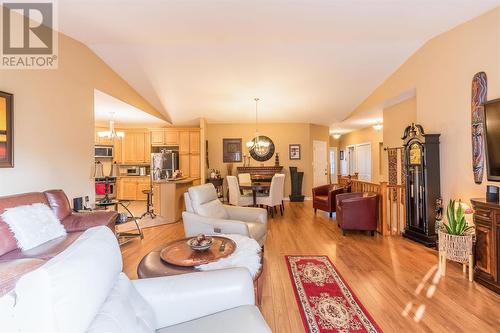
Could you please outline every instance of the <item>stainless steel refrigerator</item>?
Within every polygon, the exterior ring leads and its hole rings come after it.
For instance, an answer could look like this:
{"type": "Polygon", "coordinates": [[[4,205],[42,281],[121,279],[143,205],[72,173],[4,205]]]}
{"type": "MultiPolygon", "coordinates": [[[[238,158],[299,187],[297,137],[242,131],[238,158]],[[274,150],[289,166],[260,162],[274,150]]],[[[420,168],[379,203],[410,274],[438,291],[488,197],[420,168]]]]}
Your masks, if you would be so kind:
{"type": "Polygon", "coordinates": [[[162,150],[160,153],[151,153],[151,172],[153,179],[153,181],[158,180],[167,179],[171,178],[175,170],[179,170],[179,155],[178,151],[172,150],[162,150]]]}

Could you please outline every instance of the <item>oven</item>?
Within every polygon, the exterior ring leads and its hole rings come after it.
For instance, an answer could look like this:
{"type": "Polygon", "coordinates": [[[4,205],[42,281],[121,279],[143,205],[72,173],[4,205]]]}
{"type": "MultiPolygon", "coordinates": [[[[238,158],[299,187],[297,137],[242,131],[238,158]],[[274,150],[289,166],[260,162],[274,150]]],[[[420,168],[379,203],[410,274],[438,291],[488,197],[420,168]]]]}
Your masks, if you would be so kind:
{"type": "Polygon", "coordinates": [[[95,181],[95,195],[96,201],[101,199],[105,197],[106,194],[108,194],[108,198],[112,199],[116,199],[117,193],[116,178],[112,177],[107,177],[106,181],[106,178],[96,178],[95,181]],[[106,187],[106,182],[107,182],[107,186],[106,187]]]}

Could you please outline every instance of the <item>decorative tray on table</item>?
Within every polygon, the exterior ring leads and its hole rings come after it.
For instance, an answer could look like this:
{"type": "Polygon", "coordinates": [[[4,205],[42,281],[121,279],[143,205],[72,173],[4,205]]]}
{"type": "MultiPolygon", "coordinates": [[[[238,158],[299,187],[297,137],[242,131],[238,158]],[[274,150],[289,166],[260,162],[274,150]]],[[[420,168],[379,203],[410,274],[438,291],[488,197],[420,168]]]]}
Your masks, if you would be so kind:
{"type": "Polygon", "coordinates": [[[168,243],[160,252],[160,258],[167,263],[178,266],[187,267],[196,266],[213,262],[230,255],[236,250],[236,243],[229,238],[217,236],[211,236],[212,242],[209,248],[202,251],[193,250],[188,243],[193,237],[185,238],[168,243]]]}

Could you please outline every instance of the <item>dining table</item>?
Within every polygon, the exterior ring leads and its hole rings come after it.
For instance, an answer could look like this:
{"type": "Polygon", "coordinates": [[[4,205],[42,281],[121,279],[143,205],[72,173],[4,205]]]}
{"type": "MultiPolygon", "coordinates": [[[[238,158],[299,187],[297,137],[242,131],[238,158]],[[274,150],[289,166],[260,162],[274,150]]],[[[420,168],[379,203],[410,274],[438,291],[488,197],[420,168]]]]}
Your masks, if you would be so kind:
{"type": "Polygon", "coordinates": [[[250,190],[252,191],[253,201],[253,207],[257,206],[257,193],[260,192],[264,192],[269,191],[271,184],[271,182],[253,182],[251,183],[241,183],[239,184],[240,190],[250,190]]]}

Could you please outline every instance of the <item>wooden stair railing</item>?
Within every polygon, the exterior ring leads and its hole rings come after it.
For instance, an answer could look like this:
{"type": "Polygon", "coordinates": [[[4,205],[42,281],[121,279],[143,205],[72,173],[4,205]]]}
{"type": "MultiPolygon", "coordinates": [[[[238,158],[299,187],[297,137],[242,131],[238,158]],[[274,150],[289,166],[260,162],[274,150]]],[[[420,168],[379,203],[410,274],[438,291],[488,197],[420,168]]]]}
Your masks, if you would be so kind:
{"type": "MultiPolygon", "coordinates": [[[[362,181],[351,177],[351,192],[374,192],[380,194],[379,207],[379,217],[378,221],[377,232],[385,236],[392,235],[401,235],[404,229],[406,216],[405,189],[403,185],[390,185],[386,182],[374,183],[362,181]]],[[[342,186],[346,185],[348,181],[348,177],[342,176],[338,176],[338,184],[342,186]]]]}

